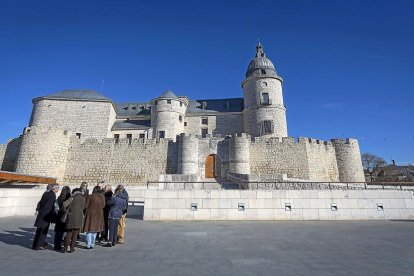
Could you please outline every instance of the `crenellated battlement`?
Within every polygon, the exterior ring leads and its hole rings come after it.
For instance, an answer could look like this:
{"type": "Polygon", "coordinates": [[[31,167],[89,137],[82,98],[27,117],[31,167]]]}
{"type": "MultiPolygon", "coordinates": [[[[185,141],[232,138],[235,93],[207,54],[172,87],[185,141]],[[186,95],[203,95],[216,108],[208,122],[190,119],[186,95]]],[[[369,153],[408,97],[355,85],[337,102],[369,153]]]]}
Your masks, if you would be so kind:
{"type": "Polygon", "coordinates": [[[340,139],[336,138],[338,139],[331,139],[331,141],[333,144],[340,145],[353,145],[358,144],[358,140],[353,138],[340,139]]]}

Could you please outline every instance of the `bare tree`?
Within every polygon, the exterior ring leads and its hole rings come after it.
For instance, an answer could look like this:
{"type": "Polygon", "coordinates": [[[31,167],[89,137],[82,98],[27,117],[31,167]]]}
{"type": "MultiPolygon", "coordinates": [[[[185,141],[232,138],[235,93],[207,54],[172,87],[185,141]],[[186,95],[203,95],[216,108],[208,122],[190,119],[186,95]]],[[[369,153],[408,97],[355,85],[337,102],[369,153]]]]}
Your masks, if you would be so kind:
{"type": "Polygon", "coordinates": [[[373,181],[373,174],[378,171],[384,166],[387,164],[385,160],[383,158],[371,153],[365,152],[367,153],[363,153],[361,157],[362,161],[363,168],[369,173],[371,182],[373,181]]]}

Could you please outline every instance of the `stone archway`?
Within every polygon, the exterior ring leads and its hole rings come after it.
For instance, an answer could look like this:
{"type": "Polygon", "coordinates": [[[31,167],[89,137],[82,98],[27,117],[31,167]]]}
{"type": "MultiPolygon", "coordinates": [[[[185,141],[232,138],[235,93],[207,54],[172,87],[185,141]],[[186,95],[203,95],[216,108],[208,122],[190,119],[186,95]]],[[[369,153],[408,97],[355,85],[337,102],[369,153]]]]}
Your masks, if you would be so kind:
{"type": "Polygon", "coordinates": [[[205,178],[215,178],[216,176],[216,156],[215,154],[211,154],[207,156],[205,163],[205,178]]]}

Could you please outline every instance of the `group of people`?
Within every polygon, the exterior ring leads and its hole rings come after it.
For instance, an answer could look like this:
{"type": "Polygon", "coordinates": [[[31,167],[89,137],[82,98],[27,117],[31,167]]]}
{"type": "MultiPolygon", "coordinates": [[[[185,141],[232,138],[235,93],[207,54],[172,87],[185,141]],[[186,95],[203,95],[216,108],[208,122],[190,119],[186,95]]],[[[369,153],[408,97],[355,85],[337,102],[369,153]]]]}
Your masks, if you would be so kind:
{"type": "Polygon", "coordinates": [[[37,215],[35,223],[36,231],[32,246],[33,250],[42,250],[47,248],[48,244],[46,241],[47,234],[51,223],[55,224],[54,246],[54,250],[58,251],[67,252],[68,248],[71,253],[75,251],[76,244],[80,237],[80,233],[86,233],[85,239],[86,249],[93,249],[97,240],[104,243],[106,247],[114,247],[117,243],[124,244],[125,234],[126,217],[128,205],[129,196],[123,185],[118,185],[113,192],[110,185],[103,186],[103,181],[97,184],[90,195],[86,181],[82,182],[81,186],[72,190],[68,186],[64,186],[61,191],[60,195],[56,198],[59,188],[59,184],[50,184],[44,193],[36,208],[37,215]]]}

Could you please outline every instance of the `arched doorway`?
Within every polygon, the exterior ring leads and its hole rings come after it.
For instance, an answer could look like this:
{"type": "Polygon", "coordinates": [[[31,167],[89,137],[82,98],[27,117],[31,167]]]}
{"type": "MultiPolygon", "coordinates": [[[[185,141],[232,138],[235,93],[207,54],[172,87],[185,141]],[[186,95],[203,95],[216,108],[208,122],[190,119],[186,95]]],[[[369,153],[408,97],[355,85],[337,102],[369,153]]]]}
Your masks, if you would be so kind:
{"type": "Polygon", "coordinates": [[[207,156],[205,164],[205,178],[215,178],[216,174],[216,170],[215,166],[216,156],[215,154],[211,154],[207,156]]]}

